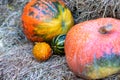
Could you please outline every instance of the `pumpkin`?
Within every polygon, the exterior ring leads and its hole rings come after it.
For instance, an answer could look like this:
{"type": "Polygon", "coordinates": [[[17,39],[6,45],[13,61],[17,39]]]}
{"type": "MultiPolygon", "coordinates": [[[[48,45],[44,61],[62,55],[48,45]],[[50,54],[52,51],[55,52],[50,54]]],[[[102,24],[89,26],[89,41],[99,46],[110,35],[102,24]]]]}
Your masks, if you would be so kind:
{"type": "Polygon", "coordinates": [[[51,46],[53,50],[54,55],[55,54],[62,55],[64,54],[64,44],[66,35],[65,34],[61,34],[61,35],[56,36],[52,39],[51,46]]]}
{"type": "Polygon", "coordinates": [[[75,26],[71,28],[69,32],[67,33],[65,41],[65,52],[67,63],[70,69],[78,76],[89,79],[100,79],[119,72],[120,70],[120,20],[119,20],[112,18],[101,18],[93,20],[83,22],[75,25],[75,26]]]}
{"type": "Polygon", "coordinates": [[[52,50],[49,44],[45,42],[43,42],[39,43],[41,42],[37,42],[33,48],[32,52],[36,60],[41,61],[45,61],[49,59],[52,54],[52,50]]]}
{"type": "Polygon", "coordinates": [[[52,38],[60,34],[66,34],[71,27],[72,27],[74,23],[72,15],[69,9],[67,8],[62,0],[30,0],[32,1],[28,2],[24,8],[22,15],[22,18],[23,30],[25,34],[28,39],[34,42],[48,41],[48,42],[52,40],[52,38]]]}

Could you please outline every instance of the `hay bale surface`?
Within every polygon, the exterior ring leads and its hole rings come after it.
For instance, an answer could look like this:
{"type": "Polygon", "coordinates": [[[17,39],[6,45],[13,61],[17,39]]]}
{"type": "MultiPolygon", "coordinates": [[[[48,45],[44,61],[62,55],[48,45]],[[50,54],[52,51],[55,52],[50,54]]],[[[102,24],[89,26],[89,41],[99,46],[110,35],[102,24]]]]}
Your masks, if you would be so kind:
{"type": "MultiPolygon", "coordinates": [[[[83,80],[83,79],[76,77],[69,69],[66,63],[65,57],[63,55],[62,57],[54,55],[47,61],[45,62],[37,62],[34,58],[32,54],[32,51],[33,43],[27,40],[23,32],[22,33],[21,23],[21,19],[20,17],[25,4],[30,0],[0,0],[0,80],[83,80]]],[[[113,17],[119,19],[120,19],[120,0],[63,0],[65,1],[67,6],[71,11],[73,14],[75,22],[76,23],[82,22],[87,20],[94,19],[101,17],[113,17]]],[[[103,80],[120,80],[120,76],[118,75],[113,75],[106,78],[103,80]]]]}

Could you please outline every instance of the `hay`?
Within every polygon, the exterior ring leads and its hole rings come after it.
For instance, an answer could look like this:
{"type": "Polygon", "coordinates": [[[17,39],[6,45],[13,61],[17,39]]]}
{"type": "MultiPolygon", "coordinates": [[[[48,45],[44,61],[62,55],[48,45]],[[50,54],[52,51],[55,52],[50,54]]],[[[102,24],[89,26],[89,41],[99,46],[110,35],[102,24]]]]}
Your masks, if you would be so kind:
{"type": "MultiPolygon", "coordinates": [[[[54,55],[47,61],[45,62],[38,62],[34,59],[31,50],[32,52],[33,43],[32,43],[26,39],[26,38],[22,31],[21,25],[21,21],[20,17],[24,6],[28,1],[29,0],[0,0],[0,44],[0,80],[83,80],[81,79],[76,77],[69,69],[66,63],[65,57],[63,55],[62,57],[54,55]]],[[[78,23],[83,21],[97,18],[102,17],[113,17],[119,19],[120,19],[120,0],[63,0],[66,1],[66,4],[73,14],[75,22],[78,23]]],[[[105,80],[119,80],[120,78],[120,76],[118,75],[114,75],[104,79],[105,80]]]]}
{"type": "Polygon", "coordinates": [[[12,50],[7,53],[10,54],[1,58],[0,62],[1,70],[0,68],[2,79],[5,80],[25,80],[23,79],[30,80],[39,80],[37,79],[46,80],[50,80],[57,79],[61,80],[65,78],[71,78],[71,76],[75,77],[73,75],[67,67],[66,64],[65,59],[64,57],[56,56],[55,55],[51,57],[48,61],[44,62],[38,62],[34,59],[32,54],[31,52],[32,48],[32,44],[25,44],[25,45],[17,47],[16,49],[10,49],[12,50]]]}
{"type": "Polygon", "coordinates": [[[76,23],[82,22],[87,20],[94,19],[102,17],[111,17],[115,18],[120,19],[120,0],[63,0],[67,3],[66,4],[72,12],[76,23]]]}

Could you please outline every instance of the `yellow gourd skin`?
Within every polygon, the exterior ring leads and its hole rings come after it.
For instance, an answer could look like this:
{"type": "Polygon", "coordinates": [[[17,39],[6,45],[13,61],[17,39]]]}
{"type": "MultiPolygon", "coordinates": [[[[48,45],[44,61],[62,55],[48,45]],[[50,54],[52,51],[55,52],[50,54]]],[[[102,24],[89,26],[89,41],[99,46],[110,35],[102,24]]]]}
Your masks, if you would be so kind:
{"type": "Polygon", "coordinates": [[[52,50],[50,46],[50,45],[45,42],[40,42],[42,43],[39,42],[38,44],[37,42],[33,48],[33,52],[32,50],[34,56],[36,60],[41,61],[45,61],[49,59],[52,54],[52,50]]]}
{"type": "Polygon", "coordinates": [[[60,12],[60,16],[59,14],[58,18],[54,18],[49,22],[43,22],[37,25],[39,26],[35,27],[35,30],[34,30],[36,34],[40,35],[38,36],[44,35],[44,39],[46,40],[50,40],[51,39],[55,36],[61,34],[66,34],[71,27],[72,27],[74,22],[73,21],[70,11],[67,9],[65,9],[64,13],[60,12]]]}
{"type": "Polygon", "coordinates": [[[52,39],[54,37],[61,34],[66,34],[69,30],[74,24],[74,21],[71,13],[69,9],[67,8],[62,0],[39,0],[41,1],[37,0],[33,0],[27,4],[24,8],[22,16],[23,30],[25,34],[28,39],[34,42],[40,42],[45,41],[50,42],[52,39]]]}

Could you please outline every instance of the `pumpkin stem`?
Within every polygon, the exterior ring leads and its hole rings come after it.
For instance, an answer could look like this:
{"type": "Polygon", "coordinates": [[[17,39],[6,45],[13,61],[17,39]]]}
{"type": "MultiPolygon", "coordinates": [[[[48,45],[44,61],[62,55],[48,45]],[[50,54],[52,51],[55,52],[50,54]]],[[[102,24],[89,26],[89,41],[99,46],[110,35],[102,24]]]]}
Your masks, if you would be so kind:
{"type": "Polygon", "coordinates": [[[113,24],[109,24],[105,26],[99,28],[99,32],[102,34],[105,34],[111,31],[113,26],[111,25],[113,24]]]}

